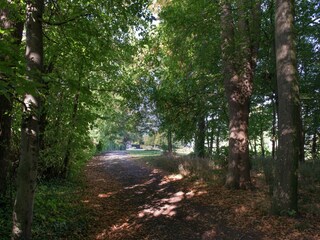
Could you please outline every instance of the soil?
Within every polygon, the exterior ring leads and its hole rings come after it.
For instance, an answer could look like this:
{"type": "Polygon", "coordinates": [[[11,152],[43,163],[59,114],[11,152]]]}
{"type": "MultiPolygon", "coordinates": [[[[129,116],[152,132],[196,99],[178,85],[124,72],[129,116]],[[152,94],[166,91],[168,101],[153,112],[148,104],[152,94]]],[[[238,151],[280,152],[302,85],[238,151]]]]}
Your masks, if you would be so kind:
{"type": "Polygon", "coordinates": [[[208,185],[203,182],[185,179],[180,175],[171,175],[161,170],[142,164],[123,152],[113,152],[97,156],[91,160],[86,168],[86,187],[83,199],[84,204],[91,209],[94,219],[89,226],[89,239],[136,240],[150,239],[155,240],[190,240],[237,239],[241,240],[270,239],[308,239],[313,240],[320,239],[319,221],[312,224],[305,224],[303,219],[292,219],[269,216],[266,210],[270,206],[266,205],[266,195],[258,191],[230,191],[218,185],[208,185]]]}

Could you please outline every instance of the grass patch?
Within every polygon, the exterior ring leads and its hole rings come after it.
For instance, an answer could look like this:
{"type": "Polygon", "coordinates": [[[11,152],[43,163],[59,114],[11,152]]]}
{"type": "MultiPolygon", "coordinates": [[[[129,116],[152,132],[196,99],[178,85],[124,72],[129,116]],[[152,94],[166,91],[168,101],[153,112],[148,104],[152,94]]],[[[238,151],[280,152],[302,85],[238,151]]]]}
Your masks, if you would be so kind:
{"type": "Polygon", "coordinates": [[[143,157],[137,160],[147,165],[164,170],[165,171],[174,174],[180,174],[187,178],[194,179],[200,179],[204,180],[208,182],[217,182],[217,180],[221,181],[225,173],[224,169],[222,167],[215,165],[213,160],[208,159],[204,159],[187,156],[173,156],[167,155],[169,156],[161,155],[163,156],[147,157],[143,157]]]}
{"type": "MultiPolygon", "coordinates": [[[[53,180],[39,183],[36,193],[34,209],[34,214],[32,230],[32,235],[34,240],[53,239],[51,240],[66,239],[85,239],[87,235],[87,229],[88,223],[92,220],[90,216],[89,212],[81,202],[81,192],[84,185],[79,181],[72,181],[53,180]]],[[[10,238],[12,223],[12,207],[8,203],[5,208],[0,208],[0,240],[9,240],[10,238]]]]}
{"type": "Polygon", "coordinates": [[[162,151],[158,150],[127,150],[126,152],[130,155],[135,157],[139,157],[142,156],[140,157],[156,156],[160,156],[162,153],[162,151]]]}

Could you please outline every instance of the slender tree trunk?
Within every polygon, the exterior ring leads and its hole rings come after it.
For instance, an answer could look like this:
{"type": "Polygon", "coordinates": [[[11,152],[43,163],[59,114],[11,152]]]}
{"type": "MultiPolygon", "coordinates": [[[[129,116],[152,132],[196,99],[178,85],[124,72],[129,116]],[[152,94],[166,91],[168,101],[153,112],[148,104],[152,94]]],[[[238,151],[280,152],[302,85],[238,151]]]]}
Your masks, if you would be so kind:
{"type": "Polygon", "coordinates": [[[199,117],[197,124],[197,128],[195,140],[195,152],[196,156],[200,158],[204,158],[205,156],[205,141],[206,125],[205,118],[203,117],[199,117]]]}
{"type": "Polygon", "coordinates": [[[256,157],[257,155],[257,141],[255,137],[253,141],[254,143],[254,153],[256,157]]]}
{"type": "Polygon", "coordinates": [[[262,126],[260,128],[260,139],[261,153],[263,157],[265,157],[265,153],[264,142],[264,138],[262,126]]]}
{"type": "Polygon", "coordinates": [[[279,144],[277,154],[277,159],[275,165],[275,184],[273,189],[272,206],[272,212],[275,214],[288,214],[293,211],[298,212],[297,199],[297,194],[298,184],[297,171],[300,154],[301,137],[299,88],[298,85],[296,61],[296,54],[294,44],[294,28],[293,23],[294,19],[293,15],[294,11],[294,1],[290,0],[276,0],[276,11],[275,18],[276,30],[275,34],[276,44],[277,76],[277,80],[279,99],[279,144]]]}
{"type": "MultiPolygon", "coordinates": [[[[24,96],[24,108],[21,129],[21,153],[17,176],[17,190],[13,214],[13,224],[12,239],[22,239],[27,240],[31,239],[31,227],[33,215],[33,207],[36,184],[37,172],[37,165],[39,154],[39,123],[38,123],[40,106],[38,100],[39,97],[33,93],[26,93],[24,96]]],[[[44,1],[42,0],[27,1],[26,18],[26,55],[28,80],[36,83],[40,83],[43,69],[43,46],[42,17],[44,5],[44,1]]]]}
{"type": "Polygon", "coordinates": [[[209,136],[209,142],[208,144],[209,148],[208,150],[209,156],[212,156],[213,152],[214,134],[214,131],[212,127],[211,130],[210,134],[208,134],[209,136]]]}
{"type": "Polygon", "coordinates": [[[238,25],[239,39],[239,49],[235,50],[235,41],[233,19],[231,9],[231,3],[227,0],[222,0],[221,28],[223,69],[224,77],[224,83],[228,102],[229,116],[229,144],[228,167],[228,172],[225,185],[229,188],[251,188],[249,149],[248,129],[249,119],[249,104],[252,91],[253,73],[255,68],[258,46],[258,40],[256,40],[258,35],[260,18],[259,16],[260,10],[260,0],[255,6],[251,5],[251,1],[245,0],[237,1],[237,6],[239,13],[238,25]],[[252,24],[249,26],[249,21],[252,24]]]}
{"type": "Polygon", "coordinates": [[[317,133],[318,135],[317,130],[315,127],[312,139],[311,155],[313,160],[314,163],[317,158],[317,133]]]}
{"type": "MultiPolygon", "coordinates": [[[[72,135],[69,135],[68,138],[65,155],[63,161],[62,177],[66,178],[68,177],[70,161],[71,149],[72,139],[73,141],[72,135]]],[[[73,110],[71,118],[71,127],[73,127],[76,122],[76,121],[78,110],[79,103],[80,91],[78,91],[75,96],[74,99],[73,106],[73,110]]],[[[80,84],[80,76],[79,78],[79,86],[80,84]]],[[[70,134],[72,134],[71,132],[70,134]]]]}
{"type": "Polygon", "coordinates": [[[276,105],[275,100],[276,102],[274,95],[272,97],[272,108],[273,112],[272,127],[272,140],[271,138],[272,144],[272,159],[275,160],[276,148],[276,136],[277,120],[277,116],[276,105]]]}
{"type": "Polygon", "coordinates": [[[171,155],[173,154],[173,150],[172,137],[172,132],[170,128],[169,127],[167,135],[168,147],[168,154],[171,155]]]}
{"type": "Polygon", "coordinates": [[[220,131],[221,131],[219,126],[218,126],[216,138],[216,155],[219,156],[220,156],[220,131]]]}

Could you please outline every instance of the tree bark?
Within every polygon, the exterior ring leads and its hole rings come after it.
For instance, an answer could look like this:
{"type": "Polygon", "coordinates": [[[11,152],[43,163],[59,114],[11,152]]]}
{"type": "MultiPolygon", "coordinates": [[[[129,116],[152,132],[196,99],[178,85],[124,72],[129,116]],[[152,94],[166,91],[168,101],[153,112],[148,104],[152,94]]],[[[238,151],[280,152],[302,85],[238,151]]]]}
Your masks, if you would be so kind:
{"type": "Polygon", "coordinates": [[[311,155],[312,157],[313,162],[315,162],[317,158],[317,136],[318,132],[317,134],[317,129],[315,128],[312,139],[311,155]]]}
{"type": "MultiPolygon", "coordinates": [[[[40,112],[39,96],[34,93],[30,93],[26,92],[24,96],[24,105],[21,129],[21,153],[17,176],[17,190],[13,214],[13,223],[12,240],[21,239],[27,240],[31,239],[31,227],[33,215],[33,205],[36,186],[37,170],[37,164],[39,156],[39,125],[38,121],[40,112]]],[[[28,81],[39,83],[41,82],[43,67],[43,44],[42,17],[44,5],[44,0],[27,1],[26,18],[26,51],[27,73],[28,81]]]]}
{"type": "Polygon", "coordinates": [[[219,125],[217,129],[216,142],[216,154],[219,158],[220,154],[220,130],[221,132],[220,127],[219,125]]]}
{"type": "Polygon", "coordinates": [[[262,157],[265,157],[265,153],[264,142],[264,136],[262,126],[260,128],[260,139],[261,153],[262,157]]]}
{"type": "Polygon", "coordinates": [[[2,95],[0,95],[0,199],[5,196],[7,188],[7,181],[9,165],[9,155],[11,136],[11,125],[12,121],[11,117],[12,103],[6,96],[2,95]]]}
{"type": "MultiPolygon", "coordinates": [[[[13,99],[9,89],[3,89],[8,94],[0,94],[0,198],[5,196],[7,189],[7,180],[9,173],[10,162],[9,159],[11,136],[11,132],[12,118],[11,116],[13,99]]],[[[0,35],[0,41],[13,41],[12,45],[9,46],[13,48],[13,52],[17,51],[16,47],[20,44],[22,36],[23,23],[14,19],[11,19],[13,14],[9,9],[0,9],[0,23],[1,29],[6,30],[12,30],[11,34],[7,37],[10,39],[4,39],[4,37],[0,35]]],[[[10,61],[9,65],[16,66],[16,62],[14,57],[2,55],[0,53],[0,61],[10,61]]],[[[12,76],[7,76],[0,72],[0,82],[8,83],[12,76]]]]}
{"type": "Polygon", "coordinates": [[[209,140],[208,147],[208,153],[210,157],[212,156],[213,152],[214,135],[214,130],[212,127],[209,135],[208,133],[209,140]]]}
{"type": "Polygon", "coordinates": [[[195,141],[195,152],[196,156],[200,158],[204,158],[205,156],[205,141],[206,125],[205,118],[200,116],[197,122],[197,127],[195,141]]]}
{"type": "Polygon", "coordinates": [[[228,167],[228,172],[225,185],[229,188],[251,188],[248,130],[249,120],[249,104],[252,91],[253,74],[255,69],[258,46],[258,42],[257,38],[258,34],[259,26],[255,26],[260,22],[259,12],[260,14],[260,0],[255,6],[251,5],[251,1],[244,0],[236,2],[239,13],[238,26],[237,28],[239,37],[235,40],[235,33],[231,7],[231,3],[227,0],[222,0],[221,28],[223,69],[225,89],[228,103],[229,123],[229,144],[228,167]],[[236,40],[239,42],[239,49],[235,50],[236,40]],[[251,18],[251,30],[249,24],[249,18],[251,18]]]}
{"type": "Polygon", "coordinates": [[[171,155],[173,154],[173,150],[172,137],[172,133],[171,129],[168,129],[167,139],[168,143],[168,154],[171,155]]]}
{"type": "Polygon", "coordinates": [[[297,172],[298,164],[300,156],[300,152],[301,136],[299,87],[298,86],[296,59],[296,53],[294,45],[294,1],[290,0],[276,0],[275,29],[277,78],[277,84],[279,100],[279,143],[275,165],[275,184],[273,189],[272,206],[272,212],[277,215],[282,214],[291,214],[298,211],[297,200],[298,179],[297,172]]]}
{"type": "Polygon", "coordinates": [[[272,140],[271,138],[272,144],[272,159],[275,160],[276,152],[276,145],[277,141],[276,138],[277,120],[277,109],[276,104],[277,98],[276,100],[275,94],[273,94],[272,99],[272,108],[273,112],[272,127],[272,140]]]}

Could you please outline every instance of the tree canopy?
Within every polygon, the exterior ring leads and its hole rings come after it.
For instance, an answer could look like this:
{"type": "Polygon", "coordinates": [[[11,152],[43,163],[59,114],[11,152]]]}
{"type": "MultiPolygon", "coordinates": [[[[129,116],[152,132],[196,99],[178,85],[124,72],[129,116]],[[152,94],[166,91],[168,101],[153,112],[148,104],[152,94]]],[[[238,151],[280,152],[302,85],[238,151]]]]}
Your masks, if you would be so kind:
{"type": "MultiPolygon", "coordinates": [[[[143,143],[144,136],[161,137],[167,151],[173,153],[175,143],[193,145],[193,155],[199,158],[211,158],[218,165],[228,168],[225,185],[230,188],[253,188],[250,173],[252,157],[264,156],[264,161],[276,162],[275,195],[280,198],[279,189],[282,173],[288,170],[291,163],[296,167],[291,169],[294,173],[299,165],[286,158],[289,148],[299,148],[297,152],[300,163],[319,161],[320,121],[320,27],[320,5],[318,1],[261,0],[249,1],[170,0],[166,1],[136,0],[104,1],[100,0],[50,1],[38,0],[14,1],[4,0],[0,4],[0,198],[6,199],[11,179],[17,177],[17,190],[16,211],[21,213],[15,220],[13,239],[30,238],[34,190],[38,179],[67,178],[75,173],[78,166],[99,151],[125,149],[128,143],[143,143]],[[284,67],[280,75],[281,61],[280,50],[286,44],[290,46],[291,73],[284,67]],[[282,137],[286,130],[283,124],[295,124],[295,146],[288,146],[282,137]],[[290,21],[289,35],[281,35],[279,17],[284,8],[290,13],[283,21],[290,21]],[[21,228],[24,207],[29,208],[27,229],[21,228]],[[290,82],[290,73],[296,75],[290,94],[284,84],[290,82]],[[29,186],[29,205],[22,207],[23,199],[29,186]],[[292,98],[297,100],[292,108],[288,107],[292,98]],[[28,171],[32,172],[30,179],[25,178],[28,171]],[[282,38],[290,39],[286,43],[282,38]]],[[[296,175],[285,181],[297,181],[296,175]]],[[[296,196],[296,190],[289,193],[296,196]]],[[[296,204],[292,209],[297,212],[296,204]]]]}

